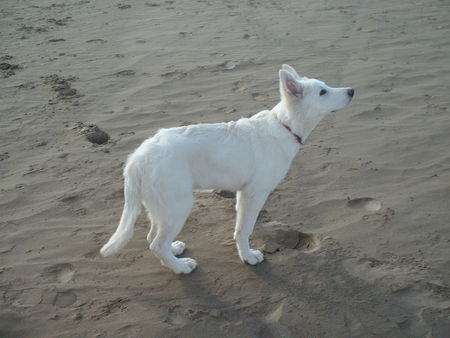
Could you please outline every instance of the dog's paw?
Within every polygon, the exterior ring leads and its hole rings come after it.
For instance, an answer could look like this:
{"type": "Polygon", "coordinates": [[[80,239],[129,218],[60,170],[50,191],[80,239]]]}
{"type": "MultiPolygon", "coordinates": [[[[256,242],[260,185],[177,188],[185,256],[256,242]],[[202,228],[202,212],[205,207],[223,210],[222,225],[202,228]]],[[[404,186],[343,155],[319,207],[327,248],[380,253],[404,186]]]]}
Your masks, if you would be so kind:
{"type": "Polygon", "coordinates": [[[184,242],[180,241],[174,241],[171,245],[171,249],[172,253],[176,256],[181,255],[184,251],[186,246],[184,242]]]}
{"type": "Polygon", "coordinates": [[[179,258],[178,261],[177,267],[173,269],[175,273],[180,274],[188,274],[192,272],[196,267],[197,266],[197,262],[194,259],[190,258],[179,258]]]}
{"type": "Polygon", "coordinates": [[[251,265],[255,265],[263,261],[264,260],[264,256],[262,252],[258,250],[256,250],[250,249],[245,255],[241,255],[241,257],[242,261],[251,265]]]}

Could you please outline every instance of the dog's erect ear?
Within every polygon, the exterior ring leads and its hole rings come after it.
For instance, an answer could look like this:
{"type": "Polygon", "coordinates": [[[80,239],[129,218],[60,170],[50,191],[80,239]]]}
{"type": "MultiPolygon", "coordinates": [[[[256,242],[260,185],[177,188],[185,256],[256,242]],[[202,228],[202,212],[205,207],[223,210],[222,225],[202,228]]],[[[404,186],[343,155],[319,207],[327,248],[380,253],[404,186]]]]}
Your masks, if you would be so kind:
{"type": "Polygon", "coordinates": [[[300,82],[296,79],[294,75],[287,71],[283,69],[279,71],[280,83],[280,90],[282,98],[290,99],[295,98],[299,99],[303,97],[303,88],[300,82]]]}
{"type": "Polygon", "coordinates": [[[287,64],[283,64],[282,66],[282,70],[283,69],[291,73],[292,74],[299,80],[301,79],[300,75],[298,74],[294,68],[287,64]]]}

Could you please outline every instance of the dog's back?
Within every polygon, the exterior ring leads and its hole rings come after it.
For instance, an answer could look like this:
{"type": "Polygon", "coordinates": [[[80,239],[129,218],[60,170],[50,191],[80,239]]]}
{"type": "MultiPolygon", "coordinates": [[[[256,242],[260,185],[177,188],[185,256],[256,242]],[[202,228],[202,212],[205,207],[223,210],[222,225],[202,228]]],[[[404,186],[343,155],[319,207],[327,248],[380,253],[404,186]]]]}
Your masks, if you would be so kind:
{"type": "Polygon", "coordinates": [[[266,119],[242,119],[224,123],[194,125],[160,130],[155,136],[147,140],[129,157],[128,165],[139,165],[141,173],[148,179],[179,176],[182,172],[189,173],[189,177],[183,178],[192,184],[191,189],[220,189],[237,190],[252,179],[257,171],[267,167],[276,160],[271,153],[279,153],[279,149],[273,151],[274,146],[270,139],[271,134],[267,130],[271,125],[266,119]]]}

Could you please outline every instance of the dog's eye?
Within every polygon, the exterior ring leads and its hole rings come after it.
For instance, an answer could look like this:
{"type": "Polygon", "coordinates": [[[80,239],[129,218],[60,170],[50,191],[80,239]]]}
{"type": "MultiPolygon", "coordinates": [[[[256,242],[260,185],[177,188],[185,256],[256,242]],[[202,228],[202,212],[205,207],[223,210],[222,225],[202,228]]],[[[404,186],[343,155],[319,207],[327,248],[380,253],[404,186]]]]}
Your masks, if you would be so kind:
{"type": "Polygon", "coordinates": [[[327,90],[323,89],[320,91],[320,96],[322,96],[326,94],[327,92],[327,90]]]}

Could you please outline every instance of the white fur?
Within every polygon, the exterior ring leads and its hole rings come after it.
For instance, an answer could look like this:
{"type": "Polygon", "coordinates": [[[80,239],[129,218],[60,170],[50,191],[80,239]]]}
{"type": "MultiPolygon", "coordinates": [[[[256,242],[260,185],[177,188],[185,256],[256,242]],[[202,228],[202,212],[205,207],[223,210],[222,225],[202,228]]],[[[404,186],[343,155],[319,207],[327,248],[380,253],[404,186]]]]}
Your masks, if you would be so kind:
{"type": "Polygon", "coordinates": [[[321,81],[299,76],[292,67],[284,64],[279,72],[281,101],[270,111],[263,111],[251,117],[226,123],[202,124],[159,130],[156,135],[144,141],[129,157],[124,170],[125,186],[125,204],[119,226],[114,234],[101,250],[102,256],[109,256],[120,250],[132,238],[134,225],[142,203],[147,210],[152,226],[147,238],[150,248],[163,264],[177,273],[189,273],[198,265],[192,258],[176,258],[185,250],[185,243],[178,241],[172,242],[181,230],[192,208],[194,189],[225,189],[237,192],[236,205],[237,217],[234,236],[241,261],[253,265],[263,261],[263,253],[249,248],[249,239],[258,215],[269,194],[285,176],[293,159],[301,147],[293,133],[299,135],[304,142],[314,128],[329,112],[344,108],[351,102],[350,88],[331,88],[321,81]],[[290,127],[292,133],[284,127],[282,123],[290,127]],[[327,90],[326,94],[320,95],[321,90],[327,90]]]}

